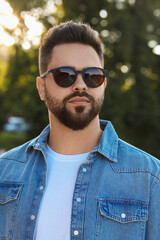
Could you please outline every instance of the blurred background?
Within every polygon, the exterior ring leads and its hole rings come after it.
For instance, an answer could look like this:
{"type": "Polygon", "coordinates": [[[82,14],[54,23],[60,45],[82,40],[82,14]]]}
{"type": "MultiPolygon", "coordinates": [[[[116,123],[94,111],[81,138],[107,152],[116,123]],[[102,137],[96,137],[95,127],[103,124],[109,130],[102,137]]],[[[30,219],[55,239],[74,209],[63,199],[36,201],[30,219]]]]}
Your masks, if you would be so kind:
{"type": "Polygon", "coordinates": [[[111,120],[120,138],[138,147],[159,158],[160,158],[160,0],[84,0],[45,0],[0,0],[0,153],[20,144],[38,135],[43,128],[48,124],[48,120],[47,111],[44,103],[40,101],[35,84],[36,76],[38,76],[38,50],[41,39],[45,32],[51,27],[63,21],[70,20],[85,22],[90,24],[99,34],[103,42],[105,62],[105,68],[109,70],[108,79],[108,84],[104,105],[100,115],[102,119],[111,120]]]}

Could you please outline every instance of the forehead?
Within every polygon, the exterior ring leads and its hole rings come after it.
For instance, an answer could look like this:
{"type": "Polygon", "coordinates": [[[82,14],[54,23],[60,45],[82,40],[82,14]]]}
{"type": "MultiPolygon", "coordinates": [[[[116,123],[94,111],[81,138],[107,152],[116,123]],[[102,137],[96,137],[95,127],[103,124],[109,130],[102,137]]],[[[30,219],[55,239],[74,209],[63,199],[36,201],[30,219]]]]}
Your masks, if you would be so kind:
{"type": "Polygon", "coordinates": [[[91,67],[95,66],[96,67],[102,67],[103,64],[102,61],[97,53],[92,46],[84,44],[78,43],[66,43],[64,44],[60,44],[55,46],[52,50],[51,60],[50,61],[48,65],[48,69],[50,68],[62,66],[72,66],[76,68],[80,68],[91,67]]]}

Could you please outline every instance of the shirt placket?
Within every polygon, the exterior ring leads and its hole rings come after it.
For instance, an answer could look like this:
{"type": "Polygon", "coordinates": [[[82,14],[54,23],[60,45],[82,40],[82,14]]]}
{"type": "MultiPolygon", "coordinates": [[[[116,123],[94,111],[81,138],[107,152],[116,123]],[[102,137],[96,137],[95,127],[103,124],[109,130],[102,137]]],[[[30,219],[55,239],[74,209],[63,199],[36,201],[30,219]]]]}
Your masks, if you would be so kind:
{"type": "MultiPolygon", "coordinates": [[[[36,225],[37,218],[41,200],[45,189],[46,181],[47,166],[46,161],[45,153],[41,150],[40,151],[42,152],[43,160],[44,165],[43,172],[41,172],[41,180],[39,181],[39,185],[35,192],[34,198],[31,207],[30,214],[28,218],[27,225],[27,229],[26,240],[34,239],[35,237],[34,233],[36,225]]],[[[38,144],[35,146],[37,147],[40,145],[38,144]]],[[[37,150],[39,150],[38,148],[37,150]]]]}
{"type": "Polygon", "coordinates": [[[86,164],[81,165],[79,169],[75,186],[75,188],[73,196],[72,210],[71,223],[71,240],[77,240],[83,239],[83,226],[84,222],[85,204],[86,194],[87,192],[89,179],[91,167],[91,165],[86,163],[86,164]]]}

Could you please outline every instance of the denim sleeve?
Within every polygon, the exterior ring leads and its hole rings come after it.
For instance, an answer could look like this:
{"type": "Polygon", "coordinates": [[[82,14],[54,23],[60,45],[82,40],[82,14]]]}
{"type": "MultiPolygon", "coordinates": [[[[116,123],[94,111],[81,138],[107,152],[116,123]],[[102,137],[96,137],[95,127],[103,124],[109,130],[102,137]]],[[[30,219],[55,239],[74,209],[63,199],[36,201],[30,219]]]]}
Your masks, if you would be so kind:
{"type": "Polygon", "coordinates": [[[159,240],[160,238],[160,175],[159,177],[155,176],[153,181],[152,184],[150,199],[149,207],[148,211],[148,219],[146,227],[146,235],[145,240],[159,240]]]}

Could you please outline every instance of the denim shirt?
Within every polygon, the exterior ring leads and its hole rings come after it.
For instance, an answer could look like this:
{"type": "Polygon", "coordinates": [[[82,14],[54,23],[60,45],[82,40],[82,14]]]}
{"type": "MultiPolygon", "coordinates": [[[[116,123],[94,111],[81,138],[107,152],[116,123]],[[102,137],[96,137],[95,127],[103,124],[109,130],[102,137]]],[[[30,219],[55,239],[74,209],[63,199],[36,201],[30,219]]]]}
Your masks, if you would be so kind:
{"type": "MultiPolygon", "coordinates": [[[[160,163],[157,159],[119,139],[111,123],[106,121],[101,121],[101,127],[104,132],[99,144],[89,155],[86,161],[80,167],[77,176],[73,197],[71,224],[71,240],[118,240],[122,239],[127,240],[160,240],[160,163]]],[[[38,211],[45,187],[47,170],[46,157],[46,150],[47,138],[50,130],[49,125],[38,137],[31,141],[4,154],[0,158],[0,240],[29,240],[33,239],[38,211]]]]}

